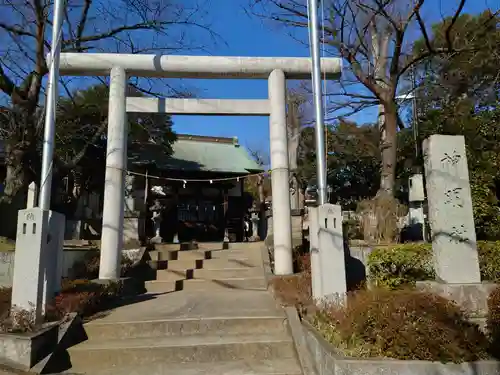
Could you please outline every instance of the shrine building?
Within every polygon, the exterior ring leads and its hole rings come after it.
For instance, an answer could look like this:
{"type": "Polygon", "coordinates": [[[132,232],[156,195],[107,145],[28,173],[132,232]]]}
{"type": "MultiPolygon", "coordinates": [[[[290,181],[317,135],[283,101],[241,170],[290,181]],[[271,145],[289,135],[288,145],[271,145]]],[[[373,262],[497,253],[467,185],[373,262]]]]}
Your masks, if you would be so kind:
{"type": "MultiPolygon", "coordinates": [[[[166,156],[163,146],[150,142],[133,143],[128,145],[128,172],[126,178],[125,217],[124,222],[124,241],[139,240],[154,237],[151,207],[157,199],[163,207],[161,214],[160,234],[164,242],[197,240],[198,241],[222,241],[226,233],[231,241],[241,241],[243,237],[243,218],[252,204],[251,199],[244,191],[244,177],[264,170],[251,158],[246,149],[239,144],[237,138],[230,138],[186,135],[180,134],[172,145],[173,151],[172,156],[166,156]]],[[[101,234],[103,202],[103,192],[82,192],[74,217],[67,217],[65,239],[99,240],[101,234]]]]}
{"type": "Polygon", "coordinates": [[[241,241],[243,237],[243,218],[252,204],[251,200],[244,190],[244,177],[250,174],[260,173],[264,170],[251,158],[246,149],[240,146],[237,138],[230,138],[184,135],[177,135],[177,140],[173,145],[173,154],[169,157],[165,157],[162,147],[151,143],[132,145],[129,149],[129,170],[139,174],[128,176],[128,182],[136,196],[126,198],[125,221],[125,235],[132,238],[135,234],[135,221],[143,222],[139,225],[138,236],[153,237],[152,214],[149,209],[155,200],[159,200],[163,206],[161,228],[160,234],[164,242],[173,242],[176,234],[180,242],[192,240],[203,241],[223,241],[226,227],[230,241],[241,241]]]}

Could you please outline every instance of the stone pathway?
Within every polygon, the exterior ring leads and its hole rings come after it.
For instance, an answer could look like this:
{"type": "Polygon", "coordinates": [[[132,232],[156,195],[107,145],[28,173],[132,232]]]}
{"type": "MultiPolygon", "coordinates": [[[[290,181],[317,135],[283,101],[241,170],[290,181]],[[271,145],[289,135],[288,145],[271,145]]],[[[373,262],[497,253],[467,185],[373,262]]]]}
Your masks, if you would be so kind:
{"type": "Polygon", "coordinates": [[[277,304],[267,290],[263,264],[261,243],[247,243],[234,246],[228,251],[216,247],[178,252],[166,247],[151,254],[158,268],[156,281],[149,282],[147,286],[149,293],[142,297],[144,301],[120,307],[104,317],[87,323],[85,327],[89,340],[70,349],[69,353],[73,368],[67,372],[100,375],[153,375],[157,374],[192,375],[300,375],[301,371],[283,310],[277,304]]]}

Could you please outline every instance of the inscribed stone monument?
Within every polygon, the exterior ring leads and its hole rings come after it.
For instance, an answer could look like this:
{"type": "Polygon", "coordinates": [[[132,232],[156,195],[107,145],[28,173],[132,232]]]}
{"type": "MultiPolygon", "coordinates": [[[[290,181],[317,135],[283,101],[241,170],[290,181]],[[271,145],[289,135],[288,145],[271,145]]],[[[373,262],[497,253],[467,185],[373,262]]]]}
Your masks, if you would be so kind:
{"type": "Polygon", "coordinates": [[[423,144],[426,183],[428,199],[428,209],[435,269],[438,280],[447,283],[480,283],[480,275],[470,187],[464,136],[432,135],[423,144]]]}

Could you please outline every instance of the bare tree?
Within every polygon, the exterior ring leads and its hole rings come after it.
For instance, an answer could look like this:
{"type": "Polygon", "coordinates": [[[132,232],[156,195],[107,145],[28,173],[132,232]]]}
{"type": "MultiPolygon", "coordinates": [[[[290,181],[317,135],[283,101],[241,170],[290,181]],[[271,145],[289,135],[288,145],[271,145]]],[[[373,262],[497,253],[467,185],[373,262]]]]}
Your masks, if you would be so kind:
{"type": "MultiPolygon", "coordinates": [[[[443,57],[471,51],[469,46],[458,45],[453,37],[453,29],[465,6],[467,0],[456,0],[455,7],[450,7],[451,12],[445,16],[447,26],[444,31],[445,43],[437,46],[431,37],[431,25],[425,22],[422,9],[426,0],[323,0],[324,9],[323,26],[322,41],[329,52],[340,57],[347,62],[348,68],[343,74],[343,78],[335,93],[330,94],[330,111],[345,117],[373,106],[380,106],[379,110],[380,150],[382,155],[380,192],[394,194],[396,158],[396,138],[398,127],[403,127],[403,123],[399,117],[396,99],[397,91],[407,78],[411,68],[437,56],[443,57]],[[416,39],[424,39],[424,48],[418,49],[413,48],[416,39]]],[[[251,0],[253,13],[294,29],[304,29],[308,27],[306,0],[251,0]]],[[[470,30],[470,38],[476,40],[487,33],[488,27],[483,30],[470,30]]],[[[498,14],[498,10],[491,13],[491,19],[498,14]]]]}
{"type": "MultiPolygon", "coordinates": [[[[40,140],[43,117],[39,105],[43,91],[43,80],[48,71],[45,56],[50,50],[52,0],[0,0],[0,90],[3,94],[3,115],[0,121],[0,138],[5,144],[6,177],[3,199],[8,201],[40,175],[40,140]]],[[[68,0],[65,9],[64,23],[61,35],[61,47],[63,52],[112,52],[135,53],[170,53],[181,50],[202,48],[192,36],[196,28],[207,33],[212,38],[216,37],[204,21],[203,7],[195,1],[167,0],[110,1],[104,0],[68,0]]],[[[71,161],[63,161],[56,153],[54,161],[54,167],[70,169],[76,165],[85,152],[81,150],[71,161]]],[[[103,125],[95,136],[97,140],[107,127],[104,120],[103,125]]],[[[71,82],[65,79],[63,86],[69,95],[71,82]]],[[[130,83],[144,90],[150,90],[136,81],[130,83]]]]}

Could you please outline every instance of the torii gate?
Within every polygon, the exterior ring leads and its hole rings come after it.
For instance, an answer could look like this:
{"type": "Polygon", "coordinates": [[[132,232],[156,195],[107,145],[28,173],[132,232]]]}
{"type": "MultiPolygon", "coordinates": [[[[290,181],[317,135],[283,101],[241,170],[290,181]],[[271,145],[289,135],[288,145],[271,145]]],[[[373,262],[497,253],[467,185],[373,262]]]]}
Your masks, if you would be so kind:
{"type": "MultiPolygon", "coordinates": [[[[292,256],[291,219],[289,192],[289,171],[286,116],[286,79],[310,79],[312,63],[310,58],[240,57],[178,56],[85,53],[62,53],[60,59],[60,75],[73,76],[110,76],[109,107],[104,201],[99,279],[116,279],[120,277],[120,265],[123,235],[125,189],[125,177],[127,165],[127,131],[126,112],[158,112],[174,114],[251,115],[268,115],[270,119],[269,131],[270,135],[271,175],[273,198],[272,210],[273,214],[275,274],[284,275],[293,273],[292,256]],[[163,78],[268,79],[268,98],[260,100],[181,99],[126,98],[127,79],[132,76],[163,78]]],[[[322,74],[327,79],[339,79],[341,71],[341,59],[325,57],[322,61],[322,74]]]]}

